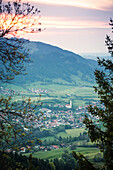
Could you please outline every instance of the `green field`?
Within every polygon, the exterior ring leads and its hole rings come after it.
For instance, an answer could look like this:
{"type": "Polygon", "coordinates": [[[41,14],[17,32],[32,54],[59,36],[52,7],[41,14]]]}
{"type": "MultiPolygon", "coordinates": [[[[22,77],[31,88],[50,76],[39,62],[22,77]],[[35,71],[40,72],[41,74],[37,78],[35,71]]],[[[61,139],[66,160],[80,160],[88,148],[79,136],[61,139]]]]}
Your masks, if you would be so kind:
{"type": "Polygon", "coordinates": [[[55,138],[51,136],[47,137],[45,137],[41,138],[42,143],[44,140],[50,141],[48,140],[53,141],[55,138]]]}
{"type": "MultiPolygon", "coordinates": [[[[69,102],[69,100],[73,100],[73,106],[77,106],[76,107],[80,106],[84,106],[88,104],[90,102],[88,101],[98,100],[97,96],[94,92],[94,89],[91,87],[79,87],[59,85],[49,85],[45,87],[46,86],[40,85],[42,86],[37,87],[37,89],[42,88],[42,89],[46,89],[51,91],[53,92],[49,92],[46,94],[42,94],[41,96],[41,100],[43,103],[43,104],[47,103],[48,104],[50,103],[59,104],[59,103],[64,105],[65,104],[69,102]]],[[[24,96],[29,97],[30,95],[31,100],[36,100],[38,96],[38,95],[31,93],[28,92],[28,93],[22,95],[26,95],[24,96]]],[[[24,90],[23,91],[24,93],[24,90]]]]}
{"type": "Polygon", "coordinates": [[[86,130],[84,128],[80,128],[78,129],[70,129],[66,130],[66,133],[69,135],[71,135],[71,137],[77,137],[81,134],[79,133],[82,133],[86,130]]]}
{"type": "MultiPolygon", "coordinates": [[[[66,150],[70,153],[73,151],[68,148],[64,148],[66,149],[61,148],[61,149],[54,150],[50,151],[42,151],[36,152],[32,154],[34,158],[35,157],[41,159],[50,159],[61,158],[61,157],[64,152],[64,150],[66,150]]],[[[94,156],[98,153],[100,153],[98,149],[96,148],[94,148],[90,147],[92,148],[88,147],[89,148],[83,147],[77,147],[75,151],[78,153],[82,153],[83,155],[88,157],[90,159],[94,158],[94,156]]],[[[27,156],[30,154],[24,154],[27,156]]]]}
{"type": "MultiPolygon", "coordinates": [[[[77,137],[81,134],[79,133],[84,133],[82,132],[87,131],[83,128],[80,128],[76,129],[67,129],[66,132],[58,132],[60,133],[56,134],[56,137],[62,136],[60,137],[65,138],[72,136],[70,137],[77,137]]],[[[44,137],[40,139],[43,141],[45,140],[50,141],[48,140],[52,141],[55,140],[55,137],[50,136],[48,137],[44,137]]]]}
{"type": "Polygon", "coordinates": [[[61,132],[57,134],[58,138],[59,136],[64,137],[65,137],[65,138],[70,136],[73,137],[77,137],[81,134],[79,133],[82,133],[86,130],[84,128],[81,128],[77,129],[67,129],[65,134],[65,132],[61,132]]]}
{"type": "Polygon", "coordinates": [[[96,100],[98,100],[97,96],[98,95],[94,93],[93,85],[88,87],[82,86],[69,85],[51,84],[44,85],[40,82],[37,82],[29,84],[17,85],[9,84],[5,83],[5,88],[10,89],[11,89],[15,90],[19,92],[23,92],[23,94],[20,94],[20,97],[15,95],[14,100],[21,100],[21,95],[26,97],[30,97],[32,100],[36,100],[38,96],[38,94],[35,94],[29,91],[29,89],[43,89],[48,91],[47,93],[43,94],[42,93],[41,100],[44,104],[47,103],[47,104],[52,103],[56,103],[65,104],[69,102],[69,100],[73,100],[73,106],[83,106],[87,104],[91,101],[96,100]]]}
{"type": "MultiPolygon", "coordinates": [[[[33,152],[33,157],[36,157],[42,159],[50,159],[61,158],[61,157],[64,152],[64,150],[66,150],[70,153],[72,153],[72,149],[71,151],[69,147],[66,148],[60,148],[55,150],[47,151],[43,151],[33,152]]],[[[90,146],[88,147],[82,147],[83,141],[76,141],[72,143],[75,144],[77,146],[75,151],[78,153],[84,154],[83,155],[88,157],[89,159],[93,159],[96,154],[101,152],[99,152],[99,149],[91,147],[92,143],[90,142],[86,144],[90,146]]],[[[65,137],[65,138],[70,136],[73,137],[77,137],[81,134],[80,133],[82,134],[85,130],[84,128],[79,128],[81,129],[70,129],[66,130],[66,134],[65,132],[61,132],[56,135],[57,137],[61,136],[62,138],[65,137]]],[[[46,139],[47,141],[51,140],[49,141],[54,141],[55,138],[53,137],[44,137],[46,138],[41,138],[42,142],[42,146],[43,145],[43,141],[46,139]]],[[[28,154],[24,154],[28,156],[31,153],[26,153],[28,154]]]]}

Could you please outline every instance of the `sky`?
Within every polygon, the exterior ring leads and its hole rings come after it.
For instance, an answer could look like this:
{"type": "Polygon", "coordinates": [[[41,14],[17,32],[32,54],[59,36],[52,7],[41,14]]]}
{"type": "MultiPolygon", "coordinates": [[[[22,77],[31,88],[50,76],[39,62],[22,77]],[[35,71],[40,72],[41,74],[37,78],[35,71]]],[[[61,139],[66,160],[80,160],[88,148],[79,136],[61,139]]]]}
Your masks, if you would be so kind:
{"type": "MultiPolygon", "coordinates": [[[[111,29],[109,25],[109,21],[112,16],[113,18],[113,1],[111,0],[31,0],[27,2],[29,2],[39,8],[41,11],[40,15],[41,15],[40,21],[42,25],[41,27],[47,29],[44,29],[41,33],[35,34],[28,34],[24,36],[30,40],[35,41],[39,41],[43,42],[60,47],[61,48],[72,51],[79,54],[82,53],[107,53],[107,48],[105,45],[105,40],[106,34],[111,35],[111,29]]],[[[22,2],[28,1],[26,0],[22,0],[22,2]]]]}

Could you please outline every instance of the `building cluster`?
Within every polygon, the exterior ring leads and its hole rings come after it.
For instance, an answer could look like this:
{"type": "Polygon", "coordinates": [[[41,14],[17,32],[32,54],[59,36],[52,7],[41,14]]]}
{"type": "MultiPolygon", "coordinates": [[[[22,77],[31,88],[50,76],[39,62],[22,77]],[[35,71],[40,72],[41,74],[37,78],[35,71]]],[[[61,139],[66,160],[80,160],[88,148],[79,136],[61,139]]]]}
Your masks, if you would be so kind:
{"type": "Polygon", "coordinates": [[[11,89],[5,88],[1,86],[0,89],[0,94],[2,95],[11,96],[23,94],[26,94],[28,92],[21,92],[17,90],[13,90],[11,89]]]}
{"type": "Polygon", "coordinates": [[[17,92],[15,90],[11,90],[3,87],[0,87],[0,94],[3,95],[12,96],[17,92]]]}
{"type": "MultiPolygon", "coordinates": [[[[85,113],[86,115],[87,113],[89,117],[97,120],[99,118],[97,117],[93,118],[91,114],[87,112],[87,107],[89,106],[79,107],[81,106],[77,107],[79,108],[73,109],[73,103],[71,99],[69,103],[70,104],[64,104],[66,105],[55,103],[57,104],[49,104],[47,108],[44,108],[42,104],[42,108],[39,110],[37,110],[37,113],[42,111],[43,115],[39,120],[35,127],[42,127],[42,126],[47,129],[54,127],[57,127],[61,125],[69,125],[71,129],[72,128],[79,128],[84,127],[83,121],[85,113]],[[51,109],[48,109],[49,108],[51,109]]],[[[19,92],[15,90],[5,89],[7,88],[1,87],[0,88],[0,92],[1,94],[10,95],[24,94],[26,92],[19,92]]],[[[29,91],[35,94],[41,94],[50,92],[50,89],[49,91],[44,89],[36,89],[31,88],[29,91]]],[[[92,104],[93,106],[100,105],[99,101],[95,101],[97,102],[92,102],[92,104]]],[[[17,121],[19,121],[18,118],[17,121]]],[[[101,107],[103,107],[102,105],[101,107]]]]}
{"type": "MultiPolygon", "coordinates": [[[[47,129],[60,126],[61,125],[69,125],[71,129],[72,128],[83,128],[86,126],[83,124],[84,116],[85,114],[89,116],[88,117],[92,119],[97,123],[98,117],[93,117],[89,112],[88,114],[87,107],[89,106],[80,107],[76,108],[73,112],[72,103],[72,101],[69,102],[71,103],[67,105],[67,104],[64,106],[59,104],[57,105],[53,105],[52,107],[52,111],[51,109],[43,108],[38,111],[44,112],[42,113],[45,115],[43,115],[45,119],[43,119],[43,117],[39,120],[37,125],[35,126],[40,127],[42,127],[47,129]],[[67,108],[66,110],[62,108],[67,108]],[[57,106],[57,110],[56,108],[57,106]]],[[[92,102],[92,104],[93,106],[100,105],[99,102],[92,102]]]]}
{"type": "Polygon", "coordinates": [[[50,90],[40,88],[38,89],[30,88],[29,91],[35,94],[45,94],[46,93],[47,94],[48,92],[52,92],[54,91],[50,90]]]}
{"type": "MultiPolygon", "coordinates": [[[[36,145],[35,148],[36,150],[41,151],[48,151],[57,149],[62,148],[60,146],[56,145],[46,146],[36,145]]],[[[25,147],[21,147],[20,149],[20,152],[26,152],[27,150],[30,151],[27,149],[31,149],[31,147],[29,146],[25,147]],[[29,147],[30,148],[28,148],[28,147],[29,147]]]]}
{"type": "MultiPolygon", "coordinates": [[[[64,104],[66,105],[55,103],[57,104],[49,104],[47,108],[44,108],[42,104],[42,108],[36,113],[41,112],[43,113],[43,116],[39,119],[37,124],[35,125],[36,129],[38,126],[39,128],[42,127],[48,129],[55,127],[57,127],[61,125],[66,125],[71,127],[69,128],[84,128],[83,119],[84,119],[84,115],[87,114],[91,118],[92,118],[96,120],[99,118],[97,117],[92,117],[92,116],[89,112],[88,114],[87,108],[89,106],[80,107],[82,106],[80,106],[75,109],[73,109],[73,103],[71,99],[69,103],[70,104],[64,104]],[[48,109],[49,108],[51,109],[48,109]]],[[[0,88],[0,93],[3,94],[10,95],[14,95],[18,93],[19,93],[18,91],[8,89],[1,87],[0,88]]],[[[28,90],[32,91],[31,92],[36,94],[43,93],[48,93],[48,91],[44,89],[32,89],[34,88],[28,90]]],[[[96,102],[92,102],[92,104],[93,106],[98,105],[100,105],[98,101],[96,102]]],[[[24,92],[19,92],[21,93],[24,94],[24,92]]],[[[18,118],[17,121],[19,121],[18,118]]]]}

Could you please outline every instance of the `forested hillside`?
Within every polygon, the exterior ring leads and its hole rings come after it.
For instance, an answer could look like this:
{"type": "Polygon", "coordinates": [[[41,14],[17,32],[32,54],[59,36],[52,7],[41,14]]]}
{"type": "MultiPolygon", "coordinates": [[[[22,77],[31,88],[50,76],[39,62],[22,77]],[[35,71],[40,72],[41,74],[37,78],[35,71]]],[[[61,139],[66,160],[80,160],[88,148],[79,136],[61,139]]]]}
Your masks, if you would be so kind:
{"type": "Polygon", "coordinates": [[[87,59],[84,58],[79,55],[69,51],[64,50],[55,46],[54,46],[40,42],[33,42],[27,41],[25,45],[29,50],[29,55],[32,61],[33,62],[27,63],[26,62],[26,66],[27,70],[26,69],[27,75],[25,76],[21,76],[21,80],[19,75],[15,80],[16,82],[24,84],[39,81],[44,82],[57,83],[66,84],[64,83],[69,83],[77,85],[82,84],[82,82],[88,82],[93,83],[94,81],[94,77],[93,73],[97,66],[97,62],[93,60],[87,59]]]}

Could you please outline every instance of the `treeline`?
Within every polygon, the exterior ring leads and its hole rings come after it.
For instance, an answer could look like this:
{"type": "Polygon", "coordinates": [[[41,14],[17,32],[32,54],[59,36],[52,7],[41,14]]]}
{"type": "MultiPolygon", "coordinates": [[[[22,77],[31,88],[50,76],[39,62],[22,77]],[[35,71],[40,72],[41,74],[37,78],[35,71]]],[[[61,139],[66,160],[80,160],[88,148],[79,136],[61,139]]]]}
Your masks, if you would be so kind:
{"type": "Polygon", "coordinates": [[[31,153],[29,157],[24,156],[20,154],[14,153],[7,153],[2,151],[1,153],[0,151],[0,169],[2,170],[6,170],[10,169],[15,170],[15,169],[30,170],[39,170],[37,169],[44,170],[72,170],[74,167],[74,170],[77,166],[76,160],[73,157],[72,152],[70,155],[66,150],[64,154],[63,153],[61,159],[55,159],[50,161],[48,160],[39,159],[35,158],[32,157],[32,155],[31,153]]]}
{"type": "Polygon", "coordinates": [[[51,169],[51,167],[48,160],[45,160],[34,158],[33,159],[31,154],[29,157],[28,157],[20,155],[17,153],[7,153],[3,151],[0,151],[0,169],[2,170],[6,170],[10,169],[14,170],[16,169],[20,169],[25,170],[23,169],[34,170],[38,169],[42,170],[46,170],[51,169]]]}
{"type": "MultiPolygon", "coordinates": [[[[53,170],[78,170],[79,167],[78,163],[74,158],[72,153],[70,153],[66,150],[65,149],[63,154],[62,154],[60,159],[56,158],[57,159],[47,160],[40,159],[34,158],[33,159],[32,155],[31,153],[29,157],[27,157],[17,153],[7,153],[3,151],[0,151],[0,170],[7,170],[9,169],[16,170],[14,169],[19,170],[53,170]]],[[[99,153],[94,157],[93,162],[102,162],[103,160],[103,158],[101,154],[99,153]]]]}
{"type": "Polygon", "coordinates": [[[35,158],[32,157],[32,155],[31,153],[29,157],[27,157],[16,153],[12,153],[0,152],[0,169],[3,170],[8,170],[9,168],[13,170],[17,169],[28,170],[39,170],[37,169],[44,170],[68,170],[77,169],[78,166],[77,163],[72,154],[65,150],[61,157],[61,159],[55,159],[50,161],[48,160],[39,159],[35,158]]]}

